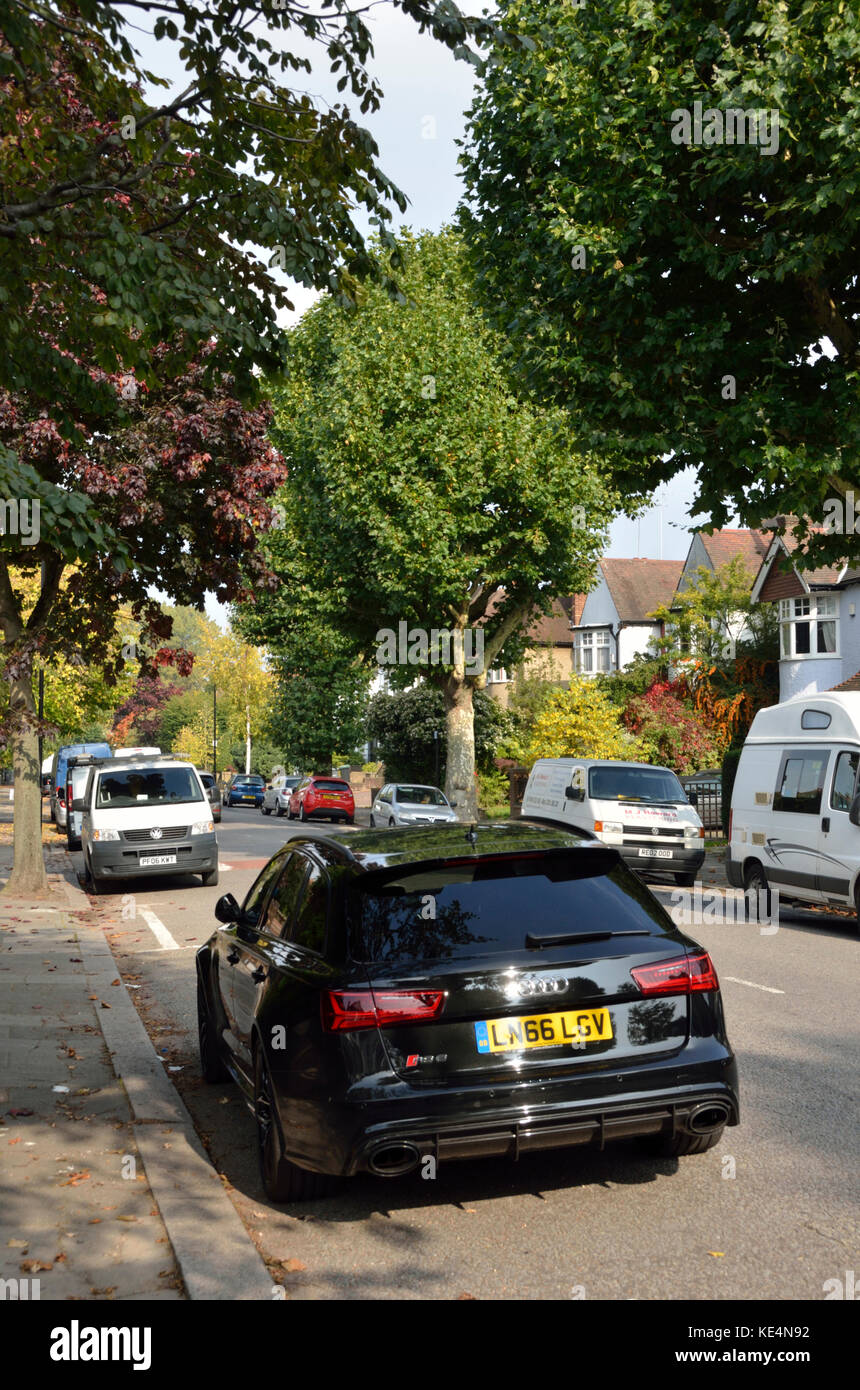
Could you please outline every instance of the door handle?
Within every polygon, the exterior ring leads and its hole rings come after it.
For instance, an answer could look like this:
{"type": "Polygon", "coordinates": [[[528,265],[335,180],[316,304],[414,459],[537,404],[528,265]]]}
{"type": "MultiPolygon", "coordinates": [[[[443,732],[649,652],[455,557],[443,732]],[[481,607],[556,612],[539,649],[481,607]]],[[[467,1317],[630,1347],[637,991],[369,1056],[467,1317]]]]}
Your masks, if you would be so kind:
{"type": "Polygon", "coordinates": [[[821,823],[821,827],[822,831],[826,833],[830,831],[830,817],[824,817],[821,823]]]}
{"type": "Polygon", "coordinates": [[[257,983],[261,983],[266,979],[267,973],[266,969],[259,965],[252,973],[252,979],[257,983]]]}
{"type": "Polygon", "coordinates": [[[228,962],[235,965],[240,960],[240,952],[234,947],[229,950],[226,957],[228,962]]]}

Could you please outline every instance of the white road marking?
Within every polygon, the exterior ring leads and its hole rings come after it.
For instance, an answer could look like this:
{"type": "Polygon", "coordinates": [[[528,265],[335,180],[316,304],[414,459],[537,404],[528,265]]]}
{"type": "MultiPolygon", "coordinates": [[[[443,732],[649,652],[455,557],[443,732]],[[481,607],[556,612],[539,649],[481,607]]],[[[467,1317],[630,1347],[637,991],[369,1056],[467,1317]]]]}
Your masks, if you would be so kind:
{"type": "Polygon", "coordinates": [[[146,922],[163,949],[172,950],[181,949],[169,931],[154,912],[149,908],[138,906],[137,912],[146,922]]]}
{"type": "Polygon", "coordinates": [[[234,867],[233,865],[227,864],[219,860],[219,869],[222,871],[231,871],[234,867]]]}
{"type": "Polygon", "coordinates": [[[737,983],[763,991],[775,994],[784,995],[785,991],[735,977],[721,976],[725,981],[730,982],[737,983]]]}

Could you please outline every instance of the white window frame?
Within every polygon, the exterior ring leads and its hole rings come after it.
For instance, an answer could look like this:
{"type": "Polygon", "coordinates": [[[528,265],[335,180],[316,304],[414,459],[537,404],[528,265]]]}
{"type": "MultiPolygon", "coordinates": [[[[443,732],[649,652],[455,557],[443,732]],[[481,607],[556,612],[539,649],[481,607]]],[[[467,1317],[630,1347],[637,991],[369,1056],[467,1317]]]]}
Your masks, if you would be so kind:
{"type": "Polygon", "coordinates": [[[840,658],[840,625],[838,596],[833,594],[805,594],[797,597],[780,599],[779,603],[780,635],[780,656],[782,660],[800,660],[840,658]],[[834,650],[819,650],[821,630],[826,625],[833,625],[834,650]],[[809,651],[797,651],[798,628],[808,627],[809,651]]]}
{"type": "Polygon", "coordinates": [[[611,635],[608,629],[584,629],[574,633],[574,670],[576,674],[590,676],[609,673],[611,669],[611,635]]]}
{"type": "Polygon", "coordinates": [[[506,668],[494,668],[489,671],[487,675],[487,684],[504,683],[509,683],[509,676],[506,668]]]}

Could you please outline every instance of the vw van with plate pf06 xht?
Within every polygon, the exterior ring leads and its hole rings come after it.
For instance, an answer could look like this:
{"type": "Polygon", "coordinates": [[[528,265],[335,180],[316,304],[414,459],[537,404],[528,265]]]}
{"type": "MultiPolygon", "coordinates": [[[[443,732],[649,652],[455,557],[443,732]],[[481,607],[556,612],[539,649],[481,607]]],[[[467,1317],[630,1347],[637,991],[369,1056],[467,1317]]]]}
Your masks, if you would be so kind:
{"type": "Polygon", "coordinates": [[[617,849],[625,863],[638,872],[669,874],[681,885],[692,885],[704,861],[704,829],[700,818],[674,772],[667,768],[633,761],[561,758],[537,760],[530,774],[522,804],[522,818],[577,829],[617,849]]]}
{"type": "Polygon", "coordinates": [[[82,810],[82,844],[87,884],[92,892],[110,891],[109,883],[149,874],[201,874],[204,886],[212,886],[218,883],[218,850],[210,803],[197,770],[189,763],[168,756],[156,758],[131,757],[95,763],[91,768],[84,797],[72,807],[82,810]]]}

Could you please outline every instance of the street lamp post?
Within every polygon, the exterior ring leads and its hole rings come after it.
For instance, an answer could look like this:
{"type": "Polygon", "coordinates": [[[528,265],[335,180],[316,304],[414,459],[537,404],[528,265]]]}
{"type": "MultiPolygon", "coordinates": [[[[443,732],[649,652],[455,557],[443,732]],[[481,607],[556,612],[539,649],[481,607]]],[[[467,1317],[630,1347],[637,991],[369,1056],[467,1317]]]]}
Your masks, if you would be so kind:
{"type": "Polygon", "coordinates": [[[213,775],[217,781],[218,774],[217,771],[217,708],[216,687],[213,683],[213,738],[212,742],[213,762],[213,775]]]}

